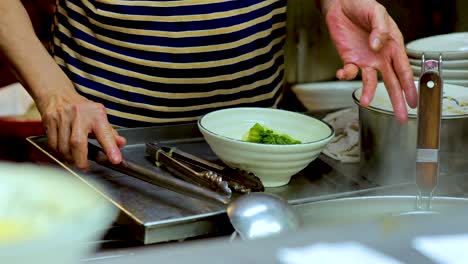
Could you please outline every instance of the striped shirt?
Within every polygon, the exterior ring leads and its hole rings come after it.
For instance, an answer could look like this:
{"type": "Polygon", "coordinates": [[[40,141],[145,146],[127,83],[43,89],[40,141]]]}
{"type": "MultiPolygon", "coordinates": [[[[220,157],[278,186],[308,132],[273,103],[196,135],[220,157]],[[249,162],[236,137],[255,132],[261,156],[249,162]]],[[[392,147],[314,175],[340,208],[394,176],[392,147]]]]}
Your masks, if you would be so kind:
{"type": "Polygon", "coordinates": [[[133,127],[194,121],[204,114],[221,108],[243,106],[275,107],[281,98],[284,75],[283,45],[285,40],[286,0],[70,0],[58,0],[58,7],[55,20],[53,53],[56,61],[70,78],[79,93],[96,102],[100,102],[106,107],[110,123],[118,126],[133,127]]]}

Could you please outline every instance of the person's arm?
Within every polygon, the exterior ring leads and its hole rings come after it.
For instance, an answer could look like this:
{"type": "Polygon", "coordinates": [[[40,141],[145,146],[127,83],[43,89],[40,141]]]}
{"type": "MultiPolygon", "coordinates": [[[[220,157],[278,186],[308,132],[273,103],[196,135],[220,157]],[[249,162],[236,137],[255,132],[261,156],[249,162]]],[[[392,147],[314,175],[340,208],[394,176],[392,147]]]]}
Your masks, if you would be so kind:
{"type": "Polygon", "coordinates": [[[119,147],[125,145],[125,140],[116,134],[115,130],[109,125],[104,107],[100,104],[92,102],[83,97],[76,92],[72,83],[50,55],[35,34],[33,27],[26,11],[19,0],[0,0],[0,50],[5,56],[21,81],[34,99],[38,108],[42,115],[44,128],[48,137],[50,147],[55,151],[63,155],[67,160],[72,161],[80,168],[88,167],[87,156],[87,140],[89,134],[94,134],[103,147],[111,162],[118,163],[122,159],[119,147]]]}
{"type": "Polygon", "coordinates": [[[363,80],[363,93],[360,103],[364,106],[368,106],[374,97],[377,80],[377,72],[381,72],[385,85],[390,96],[397,119],[403,122],[407,120],[406,102],[412,108],[417,107],[417,92],[414,82],[413,74],[406,53],[403,37],[397,25],[389,15],[384,7],[375,0],[317,0],[324,15],[331,36],[344,64],[343,68],[337,71],[337,78],[344,80],[354,79],[361,69],[363,80]]]}

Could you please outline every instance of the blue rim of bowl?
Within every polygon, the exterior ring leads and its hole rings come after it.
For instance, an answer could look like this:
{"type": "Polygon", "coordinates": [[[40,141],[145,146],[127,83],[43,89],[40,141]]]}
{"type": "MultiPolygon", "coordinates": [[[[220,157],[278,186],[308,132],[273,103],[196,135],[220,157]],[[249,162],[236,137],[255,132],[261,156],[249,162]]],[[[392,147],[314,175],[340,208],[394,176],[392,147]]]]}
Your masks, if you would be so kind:
{"type": "MultiPolygon", "coordinates": [[[[315,144],[322,141],[325,141],[334,137],[335,133],[335,131],[333,127],[328,123],[320,119],[306,115],[296,112],[288,111],[280,109],[274,109],[275,110],[297,114],[301,114],[305,116],[316,120],[324,124],[329,128],[331,132],[328,136],[321,139],[304,143],[296,144],[285,144],[281,145],[277,144],[265,144],[245,141],[240,139],[237,139],[229,137],[216,133],[213,132],[209,130],[204,126],[202,125],[202,121],[205,117],[213,112],[208,113],[202,116],[198,121],[198,125],[204,129],[207,132],[213,135],[219,136],[219,137],[238,142],[248,144],[250,144],[262,146],[273,146],[277,147],[284,146],[302,146],[311,144],[315,144]]],[[[219,111],[231,109],[233,108],[225,108],[227,109],[217,110],[219,111]]],[[[264,108],[267,109],[272,109],[274,108],[264,108]]],[[[242,107],[245,108],[249,108],[247,107],[242,107]]]]}
{"type": "MultiPolygon", "coordinates": [[[[391,111],[379,108],[372,106],[365,107],[361,105],[360,101],[357,97],[356,94],[358,90],[362,89],[363,88],[358,88],[352,93],[352,97],[356,105],[365,109],[374,111],[376,112],[394,116],[394,111],[391,111]]],[[[442,115],[442,119],[444,120],[453,119],[459,119],[468,117],[468,114],[465,114],[461,115],[442,115]]],[[[417,119],[417,114],[408,114],[408,118],[411,119],[417,119]]]]}

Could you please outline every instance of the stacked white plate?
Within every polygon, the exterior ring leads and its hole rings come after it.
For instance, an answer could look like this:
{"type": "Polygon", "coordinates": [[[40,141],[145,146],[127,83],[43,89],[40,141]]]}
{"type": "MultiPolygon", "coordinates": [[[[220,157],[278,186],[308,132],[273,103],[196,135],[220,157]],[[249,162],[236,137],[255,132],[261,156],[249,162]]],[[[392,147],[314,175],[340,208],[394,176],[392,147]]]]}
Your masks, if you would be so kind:
{"type": "Polygon", "coordinates": [[[448,83],[460,85],[468,87],[468,32],[458,32],[460,33],[455,33],[433,36],[416,40],[411,42],[406,45],[406,49],[415,77],[419,77],[421,72],[421,66],[422,54],[424,53],[426,59],[439,59],[439,54],[442,54],[442,75],[445,82],[448,83]]]}

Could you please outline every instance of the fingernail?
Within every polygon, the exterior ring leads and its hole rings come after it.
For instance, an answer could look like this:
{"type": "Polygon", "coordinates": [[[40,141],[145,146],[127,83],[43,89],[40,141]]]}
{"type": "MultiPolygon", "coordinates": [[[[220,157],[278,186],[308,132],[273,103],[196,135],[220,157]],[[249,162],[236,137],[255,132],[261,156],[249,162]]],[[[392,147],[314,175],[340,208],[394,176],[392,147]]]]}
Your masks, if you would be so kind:
{"type": "Polygon", "coordinates": [[[380,39],[376,37],[376,38],[373,39],[372,44],[372,48],[375,50],[379,49],[381,44],[381,43],[380,39]]]}
{"type": "Polygon", "coordinates": [[[121,162],[121,158],[120,155],[116,154],[113,154],[112,157],[113,163],[116,164],[120,163],[121,162]]]}

